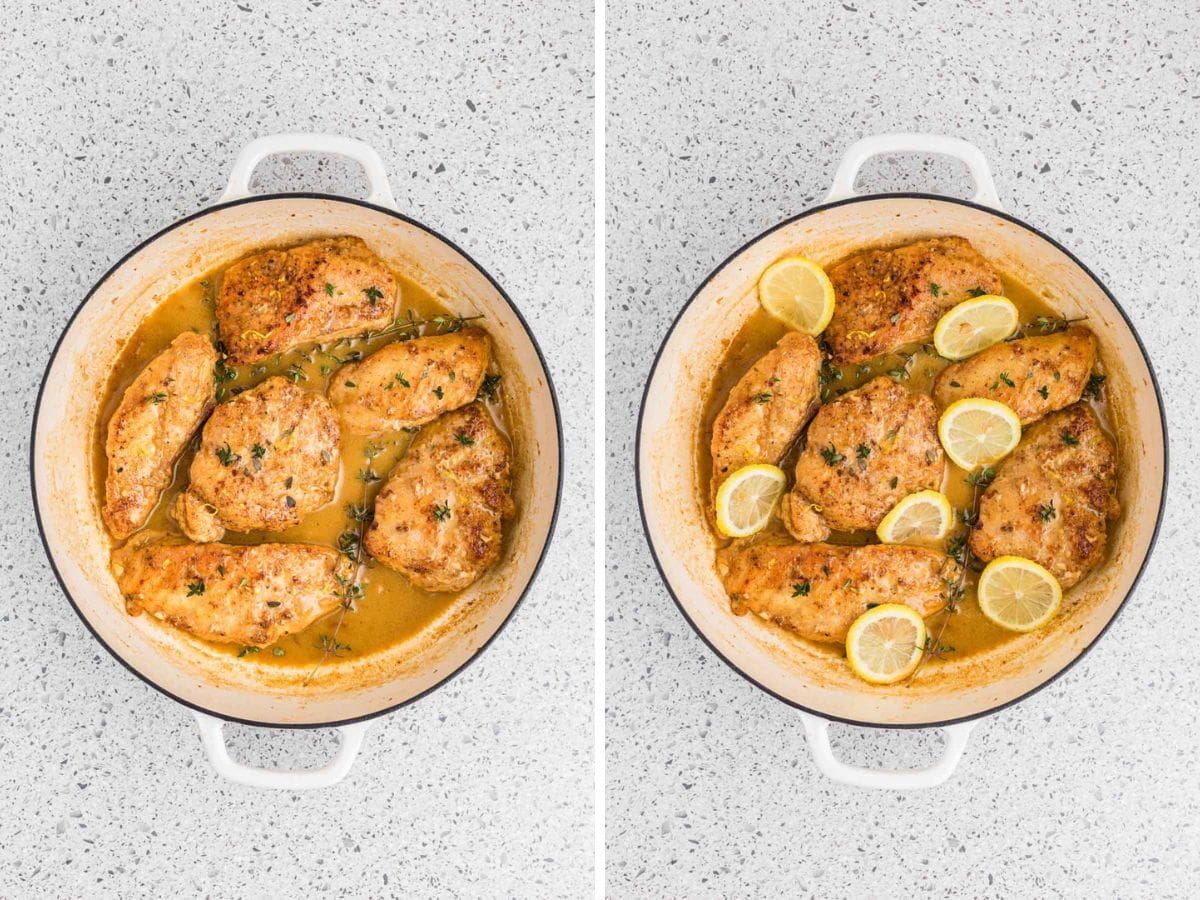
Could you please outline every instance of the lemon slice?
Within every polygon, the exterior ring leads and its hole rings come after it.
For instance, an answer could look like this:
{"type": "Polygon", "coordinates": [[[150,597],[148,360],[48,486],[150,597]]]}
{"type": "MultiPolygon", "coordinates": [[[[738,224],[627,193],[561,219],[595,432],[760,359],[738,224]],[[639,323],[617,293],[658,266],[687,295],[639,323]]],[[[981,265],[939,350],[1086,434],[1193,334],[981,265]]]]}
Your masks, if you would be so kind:
{"type": "Polygon", "coordinates": [[[891,544],[921,543],[937,541],[946,537],[953,518],[953,512],[948,498],[940,492],[931,489],[910,494],[901,499],[883,519],[877,529],[877,536],[881,542],[891,544]]]}
{"type": "Polygon", "coordinates": [[[1011,408],[997,401],[981,398],[964,398],[953,403],[944,411],[938,422],[938,435],[945,452],[956,465],[968,471],[995,463],[1014,449],[1021,439],[1021,428],[1019,418],[1011,408]]]}
{"type": "Polygon", "coordinates": [[[827,326],[834,312],[835,298],[833,285],[822,268],[811,260],[798,256],[789,256],[775,262],[764,271],[759,280],[758,291],[761,304],[768,313],[793,329],[812,335],[820,334],[827,326]]]}
{"type": "Polygon", "coordinates": [[[977,589],[978,603],[983,614],[995,624],[1012,631],[1025,632],[1036,630],[1048,622],[1058,611],[1062,596],[1061,587],[1054,575],[1036,562],[1016,556],[1001,556],[990,562],[981,573],[977,589]]]}
{"type": "Polygon", "coordinates": [[[847,659],[854,673],[868,682],[878,684],[890,684],[908,677],[920,663],[926,640],[926,627],[921,617],[909,607],[901,604],[883,604],[867,611],[858,617],[848,631],[846,642],[847,659]]]}
{"type": "Polygon", "coordinates": [[[721,484],[716,497],[715,506],[716,523],[721,533],[730,537],[746,537],[759,531],[767,524],[775,506],[786,486],[786,475],[776,465],[756,464],[739,468],[721,484]]]}
{"type": "Polygon", "coordinates": [[[1001,296],[993,295],[983,295],[959,303],[947,312],[939,319],[934,332],[934,346],[941,356],[954,360],[964,359],[1005,339],[1015,332],[1019,323],[1018,311],[1011,301],[1001,296]]]}

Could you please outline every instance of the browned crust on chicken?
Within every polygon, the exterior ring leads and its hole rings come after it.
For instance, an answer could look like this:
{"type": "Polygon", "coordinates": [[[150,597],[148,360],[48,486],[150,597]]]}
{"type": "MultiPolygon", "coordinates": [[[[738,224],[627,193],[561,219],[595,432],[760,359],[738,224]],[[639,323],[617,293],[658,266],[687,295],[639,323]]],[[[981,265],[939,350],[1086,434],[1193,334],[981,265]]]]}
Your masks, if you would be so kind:
{"type": "Polygon", "coordinates": [[[389,344],[360,362],[343,366],[331,379],[329,398],[337,408],[343,425],[352,434],[370,434],[424,425],[443,413],[460,407],[474,400],[483,382],[491,353],[489,337],[481,328],[467,328],[455,333],[425,337],[389,344]]]}
{"type": "Polygon", "coordinates": [[[336,608],[343,598],[340,579],[353,577],[352,564],[335,550],[317,545],[268,543],[255,545],[199,544],[159,541],[132,545],[113,551],[112,568],[130,614],[146,613],[202,639],[264,648],[288,634],[303,630],[316,619],[336,608]]]}
{"type": "Polygon", "coordinates": [[[838,364],[857,364],[908,344],[929,340],[941,315],[976,292],[994,294],[1002,291],[1000,276],[967,240],[958,236],[922,240],[891,250],[869,250],[858,253],[831,269],[828,274],[835,288],[836,308],[824,336],[838,364]]]}
{"type": "Polygon", "coordinates": [[[126,538],[146,522],[172,477],[176,461],[215,402],[213,371],[219,355],[207,337],[186,331],[147,364],[127,389],[108,424],[105,448],[107,461],[103,517],[110,532],[118,541],[126,538]]]}
{"type": "Polygon", "coordinates": [[[956,583],[962,571],[959,565],[938,551],[916,547],[883,544],[852,546],[817,543],[807,544],[768,541],[731,548],[718,554],[718,568],[735,614],[754,613],[811,641],[843,643],[854,620],[874,604],[905,603],[924,618],[937,612],[947,604],[948,584],[956,583]]]}
{"type": "Polygon", "coordinates": [[[417,435],[404,458],[396,465],[376,499],[374,515],[363,542],[366,549],[377,561],[406,575],[417,586],[430,591],[458,591],[467,588],[498,560],[502,549],[502,522],[512,515],[510,446],[480,403],[472,403],[440,417],[417,435]]]}
{"type": "Polygon", "coordinates": [[[797,461],[791,502],[793,509],[805,503],[814,506],[831,529],[847,531],[875,528],[902,497],[921,490],[939,489],[944,475],[944,453],[937,435],[937,411],[931,399],[882,376],[822,406],[808,428],[805,447],[797,461]]]}
{"type": "Polygon", "coordinates": [[[231,361],[241,364],[258,361],[305,343],[334,339],[384,327],[392,321],[398,292],[395,276],[361,239],[352,236],[316,240],[287,250],[267,250],[248,257],[227,268],[221,281],[215,309],[221,337],[231,361]]]}
{"type": "Polygon", "coordinates": [[[1034,560],[1052,572],[1065,590],[1075,584],[1104,560],[1107,538],[1107,523],[1121,514],[1117,495],[1115,450],[1091,408],[1083,402],[1046,416],[1026,432],[1016,450],[999,465],[997,475],[980,500],[979,521],[968,540],[972,553],[985,562],[1006,554],[1034,560]]]}
{"type": "Polygon", "coordinates": [[[778,515],[788,533],[796,540],[803,543],[812,543],[826,540],[830,534],[830,529],[817,510],[801,496],[793,492],[783,496],[779,504],[778,515]]]}
{"type": "Polygon", "coordinates": [[[275,376],[219,405],[204,426],[201,445],[190,466],[189,498],[176,503],[177,523],[195,540],[211,539],[219,526],[240,532],[259,530],[281,531],[298,524],[305,516],[333,500],[339,472],[339,426],[330,404],[323,396],[300,388],[282,376],[275,376]]]}
{"type": "Polygon", "coordinates": [[[1097,349],[1095,336],[1085,327],[1075,326],[1054,335],[1029,337],[997,344],[963,361],[948,366],[934,380],[933,397],[942,409],[959,399],[977,397],[995,400],[1005,404],[1015,412],[1023,425],[1031,424],[1049,413],[1079,401],[1095,363],[1097,349]]]}
{"type": "Polygon", "coordinates": [[[714,421],[711,448],[713,467],[711,491],[713,497],[726,477],[744,466],[759,463],[778,464],[819,404],[820,350],[811,336],[798,332],[789,332],[738,381],[714,421]]]}

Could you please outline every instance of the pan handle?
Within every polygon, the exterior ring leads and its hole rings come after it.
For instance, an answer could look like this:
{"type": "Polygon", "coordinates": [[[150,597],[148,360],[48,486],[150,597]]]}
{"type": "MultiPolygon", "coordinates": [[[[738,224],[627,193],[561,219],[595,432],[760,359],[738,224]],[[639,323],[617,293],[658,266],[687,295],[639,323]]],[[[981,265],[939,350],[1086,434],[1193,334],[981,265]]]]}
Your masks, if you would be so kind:
{"type": "Polygon", "coordinates": [[[998,209],[1002,208],[988,164],[982,152],[974,145],[961,139],[938,135],[909,133],[876,135],[861,139],[850,146],[836,172],[825,203],[855,197],[854,182],[861,168],[872,157],[888,154],[912,153],[945,155],[957,159],[966,165],[975,183],[976,192],[971,199],[976,203],[998,209]]]}
{"type": "Polygon", "coordinates": [[[942,726],[945,742],[943,756],[928,768],[905,770],[873,770],[843,763],[834,756],[828,734],[830,721],[808,713],[800,712],[807,740],[817,768],[827,777],[837,782],[859,787],[898,790],[912,790],[930,788],[942,784],[953,774],[962,756],[969,736],[974,726],[974,721],[942,726]]]}
{"type": "Polygon", "coordinates": [[[349,771],[355,760],[363,742],[369,722],[354,723],[337,727],[342,736],[340,746],[331,761],[319,768],[295,771],[250,767],[237,762],[230,756],[223,735],[224,720],[193,710],[200,732],[202,744],[214,769],[228,780],[251,787],[288,790],[301,790],[328,787],[342,780],[349,771]]]}
{"type": "Polygon", "coordinates": [[[318,153],[346,157],[360,164],[365,172],[370,189],[366,202],[396,210],[396,202],[382,160],[373,148],[361,141],[337,135],[306,133],[291,133],[266,136],[251,141],[239,154],[231,171],[228,185],[218,202],[225,202],[251,196],[250,179],[257,165],[269,156],[287,153],[318,153]]]}

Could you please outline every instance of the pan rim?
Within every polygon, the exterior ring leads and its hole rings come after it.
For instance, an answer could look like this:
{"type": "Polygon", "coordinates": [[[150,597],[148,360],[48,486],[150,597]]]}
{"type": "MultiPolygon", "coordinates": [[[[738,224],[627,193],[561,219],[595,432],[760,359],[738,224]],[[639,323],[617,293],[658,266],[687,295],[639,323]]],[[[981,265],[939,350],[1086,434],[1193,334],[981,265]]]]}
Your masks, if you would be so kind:
{"type": "Polygon", "coordinates": [[[355,198],[318,192],[279,192],[250,196],[205,207],[164,227],[129,250],[101,276],[83,298],[64,325],[46,363],[37,394],[31,423],[29,473],[35,520],[44,552],[62,593],[92,636],[118,663],[144,683],[184,707],[225,721],[257,727],[299,730],[338,727],[369,721],[389,714],[418,701],[449,682],[476,661],[508,625],[534,585],[544,563],[557,527],[564,482],[564,441],[560,407],[550,370],[540,345],[520,310],[493,276],[459,245],[436,230],[398,211],[355,198]],[[514,314],[534,349],[549,391],[554,418],[558,467],[553,509],[546,535],[534,566],[511,609],[489,637],[469,657],[439,680],[414,696],[384,708],[357,716],[318,722],[283,723],[245,718],[214,710],[176,695],[142,672],[107,643],[85,615],[68,589],[55,561],[42,519],[36,483],[37,455],[37,429],[47,380],[65,338],[78,316],[101,287],[133,257],[162,237],[195,220],[224,209],[281,199],[310,199],[340,202],[379,212],[422,230],[451,248],[487,279],[514,314]]]}
{"type": "Polygon", "coordinates": [[[923,192],[906,191],[859,195],[814,206],[777,223],[744,243],[715,267],[703,280],[676,314],[658,348],[643,387],[633,447],[636,496],[643,534],[660,578],[680,614],[711,652],[737,674],[767,694],[801,712],[830,721],[864,728],[895,729],[939,728],[979,720],[1021,702],[1049,686],[1079,663],[1106,634],[1136,591],[1157,543],[1165,511],[1169,476],[1169,439],[1163,398],[1158,379],[1142,339],[1126,311],[1095,273],[1066,247],[1040,229],[1004,211],[960,198],[923,192]],[[651,536],[642,484],[641,451],[649,391],[666,348],[683,316],[709,284],[722,272],[752,247],[778,230],[823,211],[853,204],[887,199],[916,199],[937,201],[966,207],[1002,218],[1040,238],[1062,253],[1100,289],[1124,321],[1146,365],[1154,391],[1163,437],[1163,475],[1153,531],[1130,587],[1095,637],[1068,663],[1032,688],[1015,697],[981,711],[948,719],[923,722],[887,723],[838,716],[808,707],[776,692],[747,673],[720,651],[688,613],[667,577],[651,536]]]}

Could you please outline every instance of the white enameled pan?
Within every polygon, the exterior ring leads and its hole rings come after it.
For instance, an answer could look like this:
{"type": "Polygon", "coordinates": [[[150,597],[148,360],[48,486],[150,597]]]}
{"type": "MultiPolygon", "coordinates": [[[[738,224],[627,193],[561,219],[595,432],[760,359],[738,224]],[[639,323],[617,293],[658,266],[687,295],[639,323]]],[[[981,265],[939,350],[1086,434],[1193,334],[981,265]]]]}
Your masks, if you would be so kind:
{"type": "Polygon", "coordinates": [[[707,278],[680,312],[662,344],[643,395],[636,452],[637,481],[644,528],[660,573],[683,615],[718,656],[760,688],[798,709],[817,767],[828,776],[851,785],[916,789],[941,783],[954,771],[976,720],[1032,694],[1068,669],[1101,637],[1133,591],[1158,533],[1167,482],[1167,441],[1162,402],[1150,362],[1128,316],[1096,276],[1069,251],[1036,228],[1003,212],[986,160],[978,148],[958,139],[923,135],[884,135],[861,140],[848,150],[825,202],[780,224],[743,246],[707,278]],[[757,307],[757,278],[772,261],[795,252],[828,266],[863,246],[894,244],[939,235],[963,235],[1000,270],[1045,293],[1063,315],[1085,318],[1098,338],[1112,417],[1119,437],[1121,518],[1111,527],[1107,562],[1072,590],[1061,614],[1043,631],[1006,642],[993,653],[940,667],[938,676],[884,688],[864,684],[825,654],[813,653],[754,616],[733,616],[713,563],[715,540],[708,527],[696,456],[690,451],[702,437],[703,409],[718,365],[731,341],[757,307]],[[877,727],[938,727],[946,733],[943,756],[930,768],[908,771],[874,771],[845,764],[833,755],[828,734],[830,721],[877,727]],[[967,165],[977,190],[970,201],[919,193],[855,195],[854,184],[862,164],[874,156],[909,152],[951,156],[967,165]]]}

